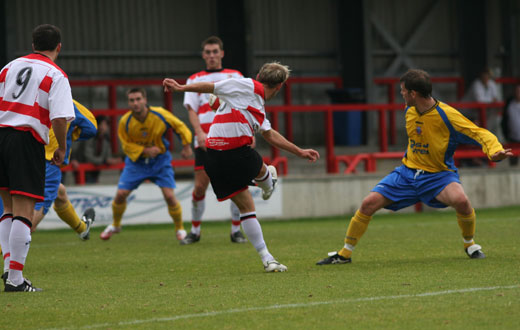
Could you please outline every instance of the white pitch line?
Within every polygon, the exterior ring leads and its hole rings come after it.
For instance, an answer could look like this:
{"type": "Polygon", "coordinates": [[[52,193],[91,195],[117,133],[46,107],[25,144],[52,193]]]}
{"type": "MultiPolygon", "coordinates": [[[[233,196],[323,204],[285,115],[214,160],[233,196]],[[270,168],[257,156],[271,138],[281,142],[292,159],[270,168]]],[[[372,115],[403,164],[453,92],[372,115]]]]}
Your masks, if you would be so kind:
{"type": "MultiPolygon", "coordinates": [[[[256,311],[274,310],[278,309],[311,307],[315,306],[362,302],[411,298],[438,296],[457,293],[468,293],[482,291],[489,291],[503,289],[519,289],[520,285],[482,287],[461,289],[455,290],[450,290],[412,294],[384,296],[367,297],[335,300],[329,301],[303,303],[285,304],[278,304],[274,305],[234,309],[201,313],[187,314],[161,318],[156,318],[140,320],[124,321],[113,323],[106,323],[89,325],[80,327],[76,327],[76,329],[86,329],[101,328],[115,326],[136,325],[141,324],[163,322],[170,322],[183,319],[197,318],[256,311]]],[[[71,327],[61,328],[64,329],[71,329],[71,327]]]]}

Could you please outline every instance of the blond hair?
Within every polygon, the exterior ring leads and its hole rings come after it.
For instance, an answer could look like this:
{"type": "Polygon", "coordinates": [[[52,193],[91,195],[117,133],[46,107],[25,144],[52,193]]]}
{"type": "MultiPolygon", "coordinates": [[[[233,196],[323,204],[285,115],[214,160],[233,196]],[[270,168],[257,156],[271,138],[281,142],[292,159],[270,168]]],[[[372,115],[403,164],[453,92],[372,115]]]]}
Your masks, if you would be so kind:
{"type": "Polygon", "coordinates": [[[269,63],[265,63],[261,68],[257,76],[257,80],[261,83],[266,85],[271,88],[273,88],[277,85],[281,83],[283,84],[289,77],[290,73],[289,67],[278,62],[273,62],[269,63]]]}

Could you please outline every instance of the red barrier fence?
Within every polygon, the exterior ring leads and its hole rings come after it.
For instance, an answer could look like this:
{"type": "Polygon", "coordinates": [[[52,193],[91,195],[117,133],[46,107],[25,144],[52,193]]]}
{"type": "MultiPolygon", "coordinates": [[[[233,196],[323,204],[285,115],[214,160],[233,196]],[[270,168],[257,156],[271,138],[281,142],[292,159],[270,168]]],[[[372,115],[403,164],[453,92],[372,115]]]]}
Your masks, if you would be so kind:
{"type": "MultiPolygon", "coordinates": [[[[403,153],[388,152],[388,145],[395,143],[396,138],[395,117],[395,111],[404,111],[404,105],[395,103],[395,86],[398,82],[398,78],[375,78],[374,83],[388,85],[390,104],[335,104],[313,105],[292,105],[292,88],[293,84],[310,83],[332,83],[337,88],[342,88],[341,77],[307,77],[305,78],[292,78],[287,81],[284,92],[284,100],[287,105],[266,107],[266,111],[271,113],[271,121],[274,129],[279,130],[279,123],[278,114],[282,112],[285,116],[285,131],[287,137],[292,141],[292,112],[322,112],[324,116],[324,130],[326,145],[326,169],[328,173],[339,173],[339,164],[346,164],[345,173],[355,173],[356,166],[363,161],[367,172],[375,171],[376,160],[388,158],[401,158],[403,153]],[[379,152],[353,155],[336,155],[334,149],[333,112],[338,111],[374,111],[378,113],[378,130],[379,152]],[[388,137],[390,132],[390,142],[388,137]]],[[[162,80],[103,80],[95,81],[77,80],[71,81],[71,85],[76,87],[99,86],[106,86],[108,90],[108,109],[91,109],[95,115],[104,115],[112,117],[112,149],[118,152],[117,125],[117,118],[129,110],[117,109],[117,99],[116,88],[120,86],[162,86],[162,80]]],[[[490,104],[472,103],[451,103],[456,109],[477,109],[482,127],[486,127],[486,109],[503,107],[503,102],[490,104]]],[[[265,161],[274,165],[283,176],[288,173],[287,157],[281,157],[278,149],[272,148],[270,157],[264,157],[265,161]]],[[[79,176],[84,178],[84,171],[112,169],[121,169],[125,164],[111,166],[107,165],[97,166],[90,164],[81,164],[78,170],[79,176]]],[[[436,83],[456,83],[458,96],[464,89],[464,81],[455,77],[433,77],[432,81],[436,83]]],[[[480,157],[484,155],[478,150],[461,150],[456,153],[455,158],[480,157]]],[[[172,93],[165,93],[164,100],[164,107],[170,110],[172,109],[172,93]]],[[[520,83],[520,79],[512,78],[498,78],[498,82],[508,84],[520,83]]],[[[175,166],[193,166],[193,160],[184,161],[180,160],[171,163],[175,166]]],[[[64,167],[64,171],[71,171],[72,167],[64,167]]],[[[519,147],[514,153],[520,153],[519,147]]]]}

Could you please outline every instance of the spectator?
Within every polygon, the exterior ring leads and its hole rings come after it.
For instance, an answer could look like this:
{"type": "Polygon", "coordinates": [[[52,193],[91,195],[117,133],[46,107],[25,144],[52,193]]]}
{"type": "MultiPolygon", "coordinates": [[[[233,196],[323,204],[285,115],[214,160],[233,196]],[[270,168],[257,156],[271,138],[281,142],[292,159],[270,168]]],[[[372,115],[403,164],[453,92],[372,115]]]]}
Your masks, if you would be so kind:
{"type": "MultiPolygon", "coordinates": [[[[511,143],[520,143],[520,84],[515,86],[514,96],[507,101],[504,111],[502,121],[502,128],[504,136],[507,141],[511,143]]],[[[517,165],[518,161],[518,157],[512,157],[508,159],[510,160],[510,165],[517,165]]]]}
{"type": "MultiPolygon", "coordinates": [[[[468,102],[490,103],[497,102],[502,100],[497,83],[492,78],[492,74],[489,68],[484,68],[481,72],[478,79],[474,80],[466,94],[463,98],[463,101],[468,102]]],[[[496,113],[492,114],[488,108],[487,114],[489,130],[496,133],[496,129],[497,117],[496,113]]],[[[474,110],[469,111],[464,111],[464,115],[469,119],[479,124],[476,120],[478,117],[478,113],[474,110]]]]}
{"type": "MultiPolygon", "coordinates": [[[[468,102],[490,103],[502,101],[497,84],[492,78],[492,74],[489,68],[485,67],[480,73],[478,78],[473,81],[469,89],[463,99],[463,101],[468,102]]],[[[499,117],[496,109],[487,108],[486,113],[487,124],[485,128],[486,128],[496,135],[498,132],[498,127],[499,117]]],[[[469,119],[478,125],[483,126],[477,109],[465,109],[460,111],[469,119]]],[[[474,159],[461,160],[460,167],[468,166],[469,167],[482,166],[486,161],[485,159],[473,158],[474,159]]]]}
{"type": "MultiPolygon", "coordinates": [[[[80,142],[75,151],[73,156],[74,160],[72,161],[73,167],[77,167],[79,163],[91,163],[95,165],[114,165],[119,164],[122,162],[121,158],[113,155],[111,150],[108,118],[104,116],[97,116],[98,127],[98,131],[95,138],[80,142]]],[[[90,171],[86,172],[85,177],[86,183],[98,183],[100,171],[90,171]]]]}

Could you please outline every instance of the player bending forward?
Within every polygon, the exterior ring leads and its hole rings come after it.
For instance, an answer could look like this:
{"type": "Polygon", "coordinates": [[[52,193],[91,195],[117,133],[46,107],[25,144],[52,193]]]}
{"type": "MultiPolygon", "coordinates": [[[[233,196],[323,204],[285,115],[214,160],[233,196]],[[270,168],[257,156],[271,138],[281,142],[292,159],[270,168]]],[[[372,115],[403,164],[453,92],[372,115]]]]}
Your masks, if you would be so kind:
{"type": "Polygon", "coordinates": [[[211,82],[202,82],[185,85],[181,85],[174,80],[168,78],[163,81],[164,88],[171,91],[207,93],[213,93],[219,98],[220,104],[206,139],[207,157],[205,168],[216,196],[219,201],[230,199],[239,207],[241,224],[246,235],[261,257],[266,272],[282,272],[287,270],[286,266],[276,261],[267,248],[260,225],[256,216],[254,201],[248,189],[248,185],[253,179],[263,191],[264,199],[269,198],[274,188],[273,178],[277,175],[274,167],[268,167],[263,163],[262,158],[255,150],[250,147],[255,132],[260,131],[265,140],[272,145],[314,162],[319,158],[319,153],[311,149],[302,149],[287,140],[275,130],[271,128],[270,122],[266,117],[264,105],[266,100],[273,99],[289,76],[289,67],[276,63],[266,63],[262,67],[257,76],[256,80],[249,78],[240,78],[223,80],[215,83],[211,82]]]}

